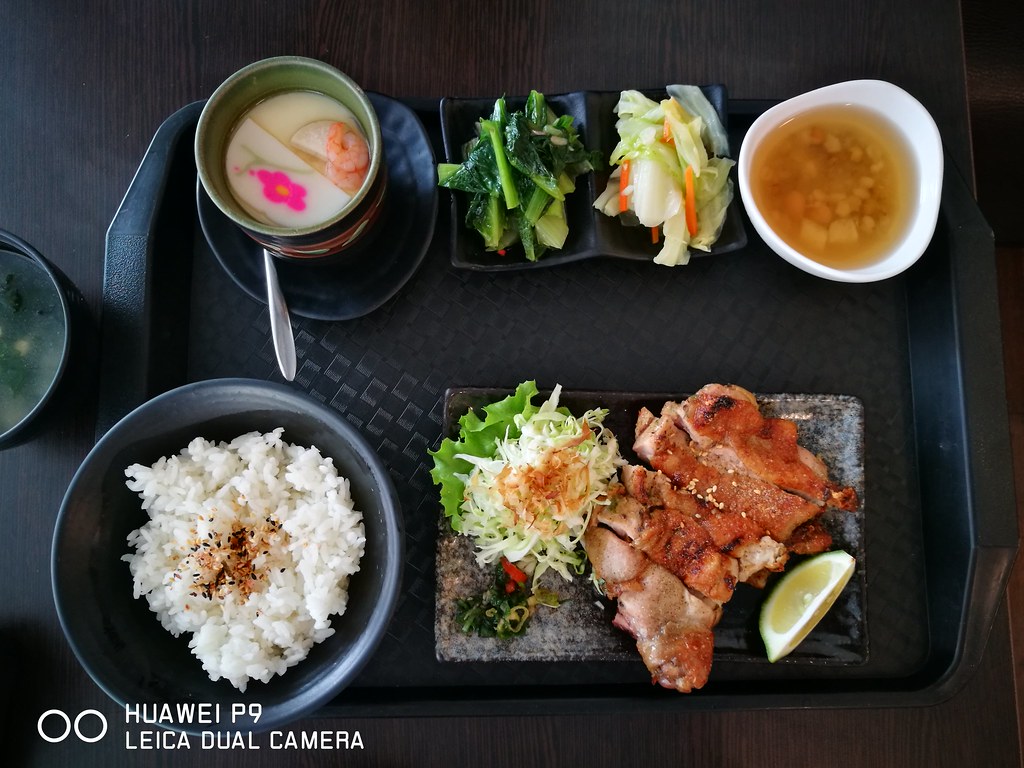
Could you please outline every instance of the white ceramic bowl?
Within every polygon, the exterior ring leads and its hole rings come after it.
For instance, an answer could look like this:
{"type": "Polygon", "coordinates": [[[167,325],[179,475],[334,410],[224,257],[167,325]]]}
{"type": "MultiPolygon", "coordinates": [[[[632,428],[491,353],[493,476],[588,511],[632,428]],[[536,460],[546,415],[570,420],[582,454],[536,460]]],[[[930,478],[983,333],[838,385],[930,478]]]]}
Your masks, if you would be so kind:
{"type": "Polygon", "coordinates": [[[904,90],[888,82],[875,80],[854,80],[831,85],[796,96],[769,109],[756,119],[744,137],[738,157],[738,173],[741,197],[753,227],[768,246],[785,260],[807,272],[831,280],[846,282],[869,282],[885,279],[901,273],[919,259],[927,247],[935,230],[940,204],[944,157],[940,135],[932,117],[916,99],[904,90]],[[804,255],[786,243],[770,227],[756,206],[750,184],[751,161],[762,142],[777,127],[809,109],[835,105],[849,105],[881,113],[904,138],[911,152],[917,175],[918,188],[907,233],[884,256],[869,265],[846,269],[826,266],[804,255]]]}

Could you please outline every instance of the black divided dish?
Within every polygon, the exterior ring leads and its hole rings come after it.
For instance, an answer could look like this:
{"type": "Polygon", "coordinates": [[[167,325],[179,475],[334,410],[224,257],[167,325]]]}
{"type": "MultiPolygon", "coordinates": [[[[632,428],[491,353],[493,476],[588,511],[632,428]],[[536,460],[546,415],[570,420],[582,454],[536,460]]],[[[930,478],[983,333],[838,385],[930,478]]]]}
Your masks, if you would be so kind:
{"type": "MultiPolygon", "coordinates": [[[[979,662],[1018,545],[991,234],[958,170],[947,163],[940,220],[930,249],[912,269],[897,278],[859,286],[822,281],[785,264],[752,234],[746,247],[670,269],[635,260],[597,259],[540,270],[485,272],[452,268],[449,219],[443,214],[420,269],[397,295],[369,315],[343,322],[296,320],[299,372],[293,385],[339,411],[366,436],[392,473],[405,517],[407,551],[402,595],[387,636],[353,685],[327,707],[328,713],[369,716],[573,713],[687,709],[928,705],[946,699],[962,685],[979,662]],[[427,452],[443,437],[445,391],[460,386],[509,388],[530,377],[544,387],[641,393],[690,392],[711,381],[734,382],[756,392],[852,395],[864,404],[864,538],[870,656],[866,663],[842,666],[738,662],[718,658],[705,689],[686,696],[652,686],[640,660],[599,662],[440,663],[434,656],[435,558],[439,509],[427,452]]],[[[177,111],[161,126],[107,235],[98,434],[139,402],[184,382],[226,376],[278,378],[265,306],[242,292],[218,266],[197,223],[192,140],[201,102],[177,111]]],[[[770,103],[732,100],[727,109],[734,155],[747,126],[770,103]]],[[[411,103],[429,132],[437,156],[443,156],[437,102],[411,103]]]]}
{"type": "MultiPolygon", "coordinates": [[[[593,202],[605,188],[611,169],[607,164],[592,173],[578,177],[576,190],[566,196],[567,239],[562,249],[549,249],[536,262],[527,260],[520,245],[512,246],[503,254],[486,251],[480,234],[464,226],[468,201],[467,193],[449,192],[451,264],[460,268],[484,271],[507,271],[551,267],[591,258],[608,257],[651,262],[662,246],[652,243],[649,231],[644,227],[623,225],[617,217],[609,217],[593,208],[593,202]]],[[[600,151],[606,158],[618,141],[614,109],[621,93],[617,91],[581,91],[544,97],[557,116],[570,115],[586,149],[600,151]]],[[[494,106],[495,98],[446,98],[441,101],[440,116],[444,155],[449,163],[461,163],[464,144],[476,135],[478,121],[489,116],[494,106]]],[[[747,241],[741,214],[738,187],[733,170],[734,199],[727,212],[721,233],[709,254],[722,254],[744,247],[747,241]]],[[[727,91],[723,85],[701,86],[706,97],[718,113],[724,125],[728,126],[727,91]]],[[[526,96],[506,97],[508,111],[523,110],[526,96]]],[[[665,90],[642,90],[643,94],[655,101],[666,98],[665,90]]],[[[700,257],[706,253],[691,248],[691,256],[700,257]]],[[[731,148],[733,160],[737,155],[738,145],[731,148]]]]}

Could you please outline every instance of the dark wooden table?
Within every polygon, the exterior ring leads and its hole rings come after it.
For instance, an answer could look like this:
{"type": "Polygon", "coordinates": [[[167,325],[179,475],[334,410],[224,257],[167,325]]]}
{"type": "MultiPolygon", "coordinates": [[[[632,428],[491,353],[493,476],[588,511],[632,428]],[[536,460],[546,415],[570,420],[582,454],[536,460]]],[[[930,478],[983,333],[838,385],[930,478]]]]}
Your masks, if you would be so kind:
{"type": "MultiPolygon", "coordinates": [[[[0,1],[0,51],[5,51],[0,101],[0,226],[25,238],[58,264],[79,287],[96,315],[101,305],[105,231],[157,126],[177,108],[207,96],[231,71],[270,55],[299,54],[320,58],[349,73],[366,88],[405,98],[512,93],[657,86],[670,82],[723,82],[737,98],[780,98],[843,79],[879,76],[914,93],[934,115],[954,164],[970,175],[971,163],[959,5],[956,0],[755,3],[647,2],[634,7],[606,2],[379,2],[189,0],[17,2],[0,1]]],[[[1019,754],[1006,609],[1000,610],[980,665],[953,698],[927,708],[696,712],[656,715],[432,719],[313,719],[296,727],[359,731],[364,749],[344,752],[208,751],[132,750],[124,742],[123,714],[84,673],[63,637],[53,605],[49,574],[51,532],[64,490],[93,442],[94,402],[89,396],[73,416],[34,442],[0,453],[0,507],[5,533],[0,639],[8,672],[0,693],[0,763],[13,766],[228,765],[639,765],[644,764],[821,766],[1018,765],[1019,754]],[[111,733],[97,744],[46,743],[35,732],[38,716],[54,707],[72,714],[95,707],[111,721],[111,733]]],[[[87,393],[96,381],[81,381],[87,393]]]]}

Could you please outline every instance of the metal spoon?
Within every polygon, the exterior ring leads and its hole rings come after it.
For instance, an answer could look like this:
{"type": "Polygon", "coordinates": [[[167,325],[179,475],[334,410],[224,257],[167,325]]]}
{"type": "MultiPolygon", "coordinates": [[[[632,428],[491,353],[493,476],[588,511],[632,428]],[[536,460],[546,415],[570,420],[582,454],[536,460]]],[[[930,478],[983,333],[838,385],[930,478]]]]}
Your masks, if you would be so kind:
{"type": "Polygon", "coordinates": [[[270,318],[271,332],[278,364],[285,380],[292,381],[296,373],[296,355],[293,335],[288,308],[283,294],[280,288],[272,253],[264,247],[263,251],[267,288],[267,300],[270,318]]]}

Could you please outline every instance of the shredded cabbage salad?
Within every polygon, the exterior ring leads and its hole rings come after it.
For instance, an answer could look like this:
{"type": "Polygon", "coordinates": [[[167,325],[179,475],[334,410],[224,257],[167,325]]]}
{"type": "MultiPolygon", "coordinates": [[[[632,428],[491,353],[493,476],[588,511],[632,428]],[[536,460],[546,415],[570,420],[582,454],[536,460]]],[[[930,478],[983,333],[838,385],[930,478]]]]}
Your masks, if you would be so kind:
{"type": "Polygon", "coordinates": [[[690,248],[708,251],[720,235],[728,207],[733,198],[733,184],[728,175],[735,162],[728,158],[728,140],[717,114],[698,87],[668,86],[669,98],[657,103],[635,90],[623,91],[615,108],[619,141],[609,157],[615,167],[604,191],[593,205],[608,216],[620,216],[624,223],[650,227],[653,239],[663,239],[663,246],[654,261],[659,264],[673,266],[688,263],[690,248]]]}
{"type": "Polygon", "coordinates": [[[560,385],[540,407],[530,402],[537,391],[534,381],[522,383],[513,396],[485,408],[485,420],[471,412],[461,420],[460,441],[446,439],[433,455],[435,467],[431,474],[442,487],[442,501],[454,530],[475,540],[479,565],[495,563],[502,557],[533,569],[533,584],[548,570],[554,570],[567,580],[582,572],[586,555],[578,545],[595,508],[607,502],[606,492],[622,462],[614,435],[601,425],[608,411],[594,408],[577,418],[559,405],[560,385]]]}

